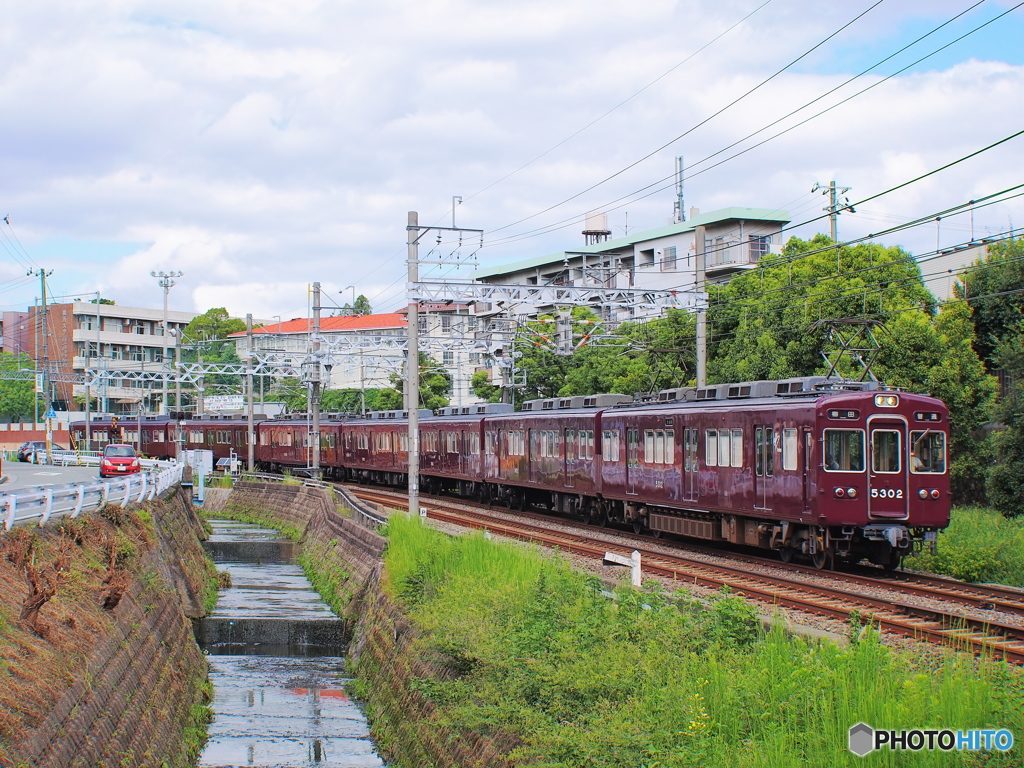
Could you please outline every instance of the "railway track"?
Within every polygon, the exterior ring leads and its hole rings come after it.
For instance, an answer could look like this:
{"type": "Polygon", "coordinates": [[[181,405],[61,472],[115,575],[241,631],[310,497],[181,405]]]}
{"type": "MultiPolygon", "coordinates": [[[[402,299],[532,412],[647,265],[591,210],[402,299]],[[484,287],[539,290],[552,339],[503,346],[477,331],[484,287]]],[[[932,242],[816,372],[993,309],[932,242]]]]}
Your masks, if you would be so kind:
{"type": "MultiPolygon", "coordinates": [[[[557,548],[584,557],[602,560],[606,552],[628,555],[634,548],[641,553],[642,571],[679,582],[717,589],[726,586],[747,597],[770,606],[780,606],[843,621],[857,614],[874,622],[885,632],[989,655],[1024,665],[1024,592],[994,586],[969,584],[939,577],[901,574],[887,578],[836,572],[825,572],[799,565],[786,565],[784,573],[766,573],[752,568],[768,566],[781,572],[781,564],[767,559],[698,547],[665,552],[668,542],[638,535],[634,546],[611,543],[591,535],[585,527],[571,533],[552,529],[551,522],[568,522],[527,512],[514,522],[494,514],[489,508],[448,498],[424,496],[431,518],[457,525],[483,529],[499,535],[557,548]],[[1019,624],[977,617],[970,611],[995,611],[1023,618],[1019,624]],[[909,597],[950,604],[949,610],[915,604],[909,597]],[[889,591],[886,597],[866,595],[857,588],[889,591]],[[709,554],[727,562],[713,563],[694,555],[709,554]]],[[[342,488],[361,499],[390,508],[407,509],[405,495],[385,489],[346,485],[342,488]]]]}

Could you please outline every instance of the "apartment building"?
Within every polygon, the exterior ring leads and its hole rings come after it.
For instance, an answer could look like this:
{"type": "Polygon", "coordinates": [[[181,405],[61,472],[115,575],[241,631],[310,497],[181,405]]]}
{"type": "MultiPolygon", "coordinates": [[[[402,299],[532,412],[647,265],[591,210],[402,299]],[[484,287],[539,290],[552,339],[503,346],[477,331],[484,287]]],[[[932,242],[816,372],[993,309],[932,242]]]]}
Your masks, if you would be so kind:
{"type": "MultiPolygon", "coordinates": [[[[22,349],[33,357],[42,368],[44,358],[49,361],[52,384],[51,398],[56,410],[82,410],[84,406],[75,397],[84,398],[85,386],[73,380],[91,368],[119,372],[159,372],[172,363],[176,336],[197,314],[190,312],[168,311],[168,336],[164,337],[163,310],[75,301],[49,305],[46,314],[46,336],[42,336],[42,309],[37,307],[30,309],[22,325],[35,330],[32,334],[23,333],[19,339],[22,349]]],[[[162,381],[134,381],[115,378],[106,380],[90,392],[96,410],[114,413],[136,413],[140,407],[146,412],[158,411],[164,396],[162,381]]]]}
{"type": "MultiPolygon", "coordinates": [[[[761,257],[780,251],[783,239],[781,230],[789,221],[788,213],[780,210],[730,207],[702,214],[698,209],[691,209],[689,220],[611,240],[601,240],[594,235],[610,234],[604,225],[599,232],[592,230],[590,222],[584,234],[590,240],[599,239],[581,247],[474,272],[473,278],[486,283],[520,285],[546,285],[688,291],[693,291],[696,283],[696,228],[701,225],[705,231],[706,280],[710,283],[721,283],[744,271],[755,268],[761,257]]],[[[537,311],[549,311],[551,307],[538,307],[537,311]]]]}

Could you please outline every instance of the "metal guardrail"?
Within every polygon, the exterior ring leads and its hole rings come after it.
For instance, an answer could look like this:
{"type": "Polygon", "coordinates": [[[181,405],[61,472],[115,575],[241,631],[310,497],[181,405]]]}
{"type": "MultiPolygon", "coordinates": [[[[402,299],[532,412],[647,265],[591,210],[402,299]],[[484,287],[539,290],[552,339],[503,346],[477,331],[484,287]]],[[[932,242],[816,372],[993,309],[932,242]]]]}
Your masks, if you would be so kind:
{"type": "Polygon", "coordinates": [[[16,524],[28,521],[38,521],[38,525],[44,525],[54,517],[76,517],[84,512],[99,509],[113,503],[122,505],[150,500],[180,481],[185,465],[167,461],[141,460],[145,471],[113,480],[103,480],[91,483],[78,483],[39,488],[16,489],[6,493],[0,488],[0,516],[4,530],[11,530],[16,524]]]}
{"type": "Polygon", "coordinates": [[[368,511],[366,504],[355,499],[343,489],[337,485],[316,480],[291,476],[286,476],[263,473],[246,473],[241,474],[238,479],[244,480],[249,479],[281,483],[289,482],[296,483],[306,487],[321,488],[331,488],[342,497],[350,508],[370,523],[369,527],[379,527],[385,525],[388,519],[378,511],[379,517],[368,511]]]}

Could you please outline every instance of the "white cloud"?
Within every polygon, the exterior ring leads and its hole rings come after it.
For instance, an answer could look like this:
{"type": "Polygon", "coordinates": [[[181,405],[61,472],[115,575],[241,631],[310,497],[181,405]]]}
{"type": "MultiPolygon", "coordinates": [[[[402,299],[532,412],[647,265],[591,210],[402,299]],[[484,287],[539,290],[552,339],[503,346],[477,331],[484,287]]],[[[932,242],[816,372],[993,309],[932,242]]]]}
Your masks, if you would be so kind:
{"type": "MultiPolygon", "coordinates": [[[[465,197],[458,221],[503,237],[572,222],[551,233],[485,249],[488,263],[516,260],[579,244],[581,216],[672,174],[672,155],[685,154],[691,173],[686,202],[706,210],[729,205],[789,207],[795,219],[819,214],[824,199],[807,192],[816,180],[851,186],[853,199],[874,194],[1018,130],[1024,106],[1024,66],[997,61],[972,37],[954,47],[959,63],[902,75],[745,155],[703,173],[698,161],[838,84],[871,57],[881,58],[904,42],[899,31],[915,22],[934,24],[960,10],[951,0],[927,4],[884,4],[814,54],[686,138],[577,200],[507,229],[498,229],[547,208],[622,169],[726,105],[867,7],[815,2],[771,3],[745,24],[564,145],[553,146],[635,93],[758,5],[752,0],[658,0],[646,3],[432,0],[421,2],[182,2],[122,0],[48,6],[25,4],[8,9],[0,36],[0,169],[3,213],[10,212],[29,253],[55,239],[139,244],[135,254],[54,259],[54,284],[69,291],[100,287],[122,303],[160,304],[152,269],[184,270],[171,304],[200,311],[214,305],[266,317],[303,308],[307,283],[350,285],[392,307],[400,302],[407,210],[418,209],[424,222],[446,221],[452,194],[465,197]],[[484,192],[474,195],[549,149],[544,157],[484,192]]],[[[842,217],[843,234],[866,235],[894,216],[915,217],[1011,185],[1024,157],[1020,140],[842,217]]],[[[660,226],[672,212],[672,191],[668,189],[610,210],[612,228],[660,226]]],[[[1003,227],[1008,217],[1024,218],[1018,203],[978,211],[978,226],[1003,227]]],[[[814,106],[816,112],[911,60],[909,54],[814,106]]],[[[910,247],[933,248],[935,232],[900,235],[910,247]]],[[[30,287],[2,294],[9,306],[31,303],[30,287]]],[[[915,56],[949,38],[915,48],[915,56]]]]}

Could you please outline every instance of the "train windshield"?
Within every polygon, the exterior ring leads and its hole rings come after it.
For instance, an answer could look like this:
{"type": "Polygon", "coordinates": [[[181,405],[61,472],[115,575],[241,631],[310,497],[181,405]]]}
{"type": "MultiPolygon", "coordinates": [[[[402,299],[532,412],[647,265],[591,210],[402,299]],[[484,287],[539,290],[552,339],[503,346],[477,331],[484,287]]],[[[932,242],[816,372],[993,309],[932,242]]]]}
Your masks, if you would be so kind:
{"type": "Polygon", "coordinates": [[[864,468],[864,432],[860,430],[825,429],[824,434],[824,468],[828,471],[862,472],[864,468]]]}
{"type": "Polygon", "coordinates": [[[900,441],[900,432],[896,430],[876,429],[872,431],[872,470],[876,473],[899,473],[901,468],[900,441]]]}
{"type": "Polygon", "coordinates": [[[946,472],[946,446],[945,433],[938,431],[926,430],[911,432],[911,471],[915,473],[933,473],[940,474],[946,472]]]}

